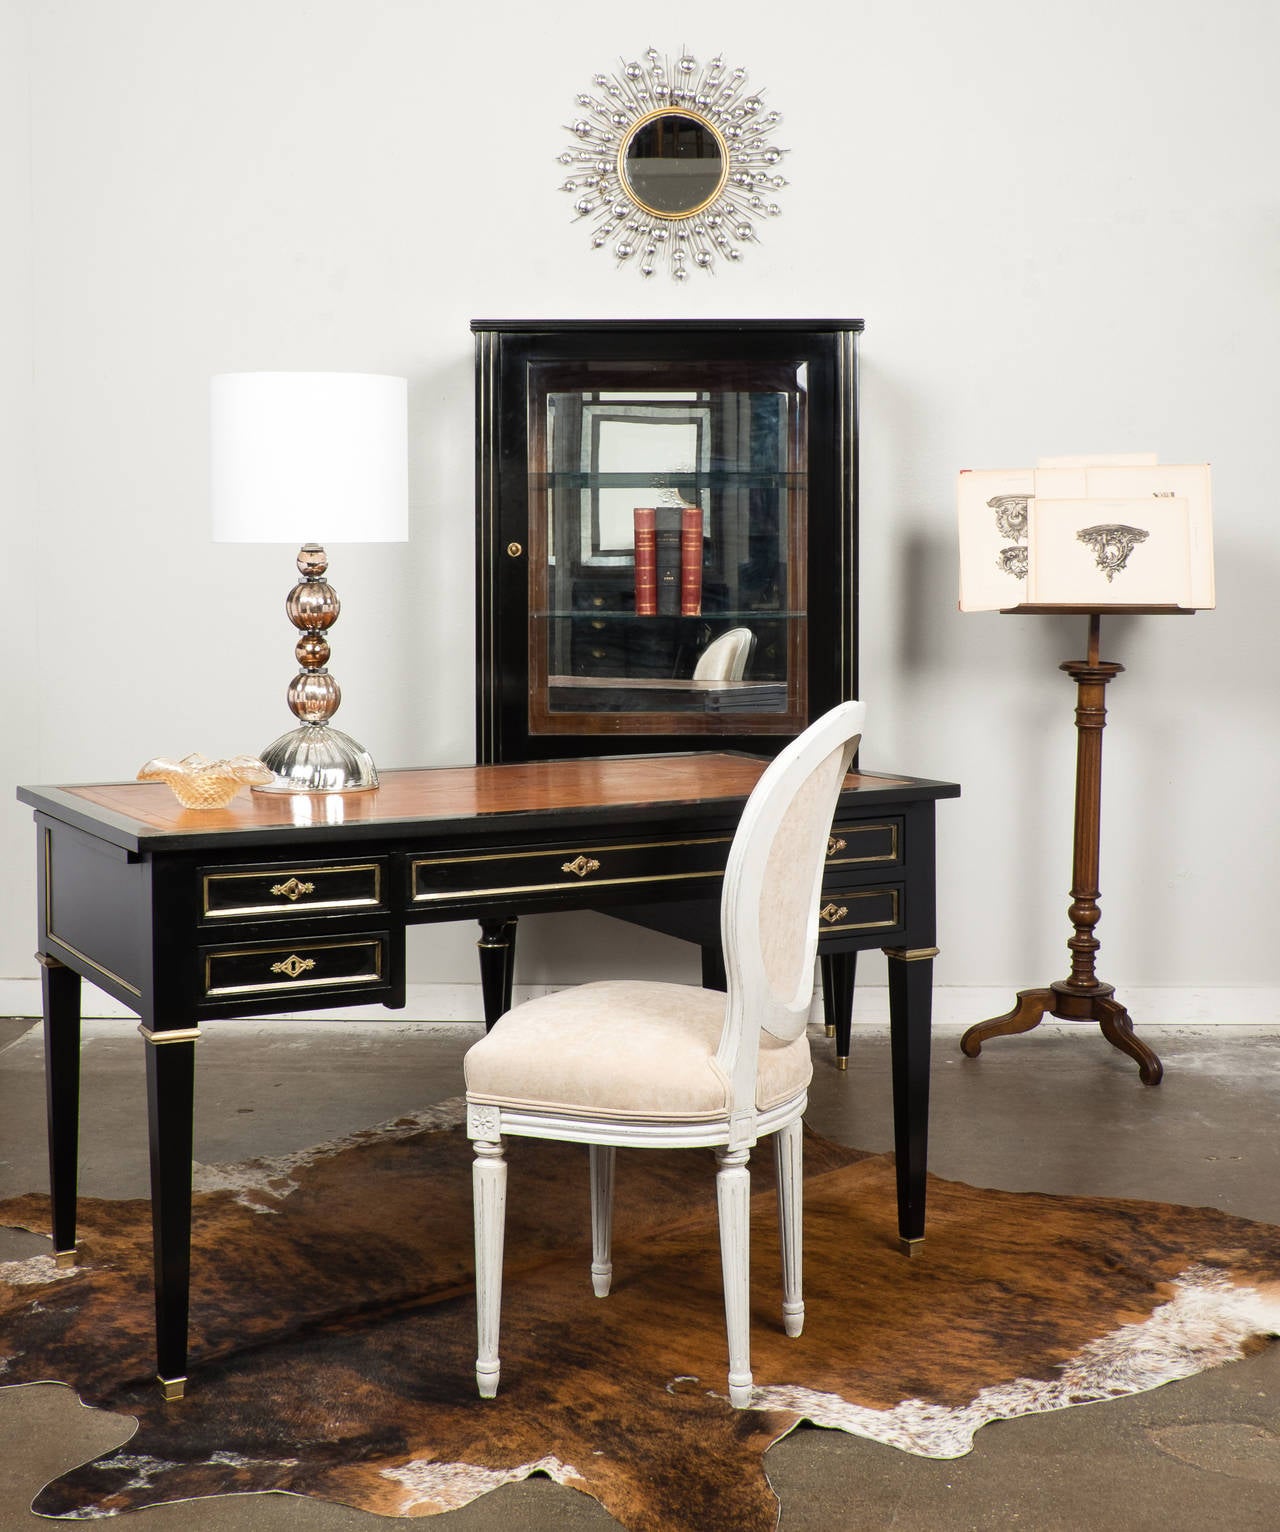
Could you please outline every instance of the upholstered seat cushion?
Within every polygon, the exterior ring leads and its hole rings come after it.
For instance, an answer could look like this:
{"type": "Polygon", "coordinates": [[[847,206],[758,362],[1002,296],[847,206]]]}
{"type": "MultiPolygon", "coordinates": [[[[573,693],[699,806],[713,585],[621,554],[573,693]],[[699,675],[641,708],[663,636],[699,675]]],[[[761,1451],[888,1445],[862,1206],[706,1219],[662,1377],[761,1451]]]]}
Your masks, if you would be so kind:
{"type": "MultiPolygon", "coordinates": [[[[684,985],[638,981],[610,981],[574,987],[519,1005],[500,1018],[488,1035],[469,1050],[464,1061],[467,1099],[482,1103],[639,1120],[706,1119],[727,1117],[731,1104],[730,1082],[715,1060],[724,1014],[724,994],[684,985]]],[[[760,1030],[756,1104],[762,1110],[796,1097],[807,1085],[813,1069],[806,1034],[786,1043],[760,1030]]]]}

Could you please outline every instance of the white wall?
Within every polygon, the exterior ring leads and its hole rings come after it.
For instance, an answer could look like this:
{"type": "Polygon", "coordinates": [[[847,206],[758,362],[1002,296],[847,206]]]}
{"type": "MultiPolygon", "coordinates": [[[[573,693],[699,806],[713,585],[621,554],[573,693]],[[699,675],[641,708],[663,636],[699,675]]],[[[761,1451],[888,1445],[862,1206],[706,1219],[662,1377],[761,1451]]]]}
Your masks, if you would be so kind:
{"type": "Polygon", "coordinates": [[[42,612],[35,517],[36,483],[32,443],[33,376],[31,167],[30,24],[26,0],[0,0],[0,870],[0,975],[34,974],[33,841],[29,818],[13,800],[13,784],[28,779],[39,757],[42,716],[38,633],[42,612]]]}
{"type": "MultiPolygon", "coordinates": [[[[1270,798],[1279,746],[1274,598],[1280,562],[1274,447],[1280,338],[1279,112],[1272,77],[1280,33],[1274,0],[1085,0],[1069,8],[1034,0],[900,0],[855,5],[653,1],[639,25],[584,0],[460,7],[419,0],[6,0],[0,8],[0,310],[19,343],[0,363],[7,684],[0,762],[0,976],[33,973],[31,829],[12,782],[128,778],[153,753],[255,751],[283,729],[293,640],[281,606],[293,569],[276,549],[211,545],[207,532],[206,378],[218,370],[316,368],[402,372],[412,379],[414,537],[408,548],[336,549],[331,573],[344,602],[331,664],[346,694],[339,721],[388,766],[472,759],[472,317],[863,316],[862,691],[870,706],[865,764],[961,780],[965,797],[940,807],[940,982],[1014,987],[1065,975],[1075,694],[1056,664],[1083,651],[1084,621],[957,614],[952,492],[957,468],[1023,464],[1044,453],[1156,449],[1166,461],[1212,459],[1215,473],[1219,611],[1190,617],[1109,620],[1103,650],[1129,668],[1112,686],[1106,746],[1101,970],[1118,985],[1275,985],[1277,836],[1270,798]],[[572,220],[556,162],[578,90],[651,43],[742,63],[784,119],[786,210],[740,267],[681,287],[614,267],[572,220]],[[28,26],[33,201],[28,212],[24,40],[28,26]]],[[[595,916],[527,921],[518,978],[570,981],[627,964],[692,977],[687,950],[595,916]]],[[[473,979],[472,928],[414,932],[410,978],[473,979]]]]}

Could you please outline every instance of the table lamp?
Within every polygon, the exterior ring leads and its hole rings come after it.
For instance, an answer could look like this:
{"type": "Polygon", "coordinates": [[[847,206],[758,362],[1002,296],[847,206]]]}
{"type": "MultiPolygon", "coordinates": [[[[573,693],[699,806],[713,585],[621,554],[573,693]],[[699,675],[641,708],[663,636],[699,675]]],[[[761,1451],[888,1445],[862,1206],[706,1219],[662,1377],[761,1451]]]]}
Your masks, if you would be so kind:
{"type": "Polygon", "coordinates": [[[257,792],[354,792],[378,787],[377,771],[368,750],[328,723],[342,701],[340,687],[325,667],[331,651],[326,634],[337,618],[341,603],[325,577],[329,559],[321,543],[407,541],[407,381],[400,377],[353,373],[250,372],[219,374],[211,380],[210,438],[212,523],[214,541],[302,544],[296,563],[301,578],[288,594],[285,610],[301,634],[294,651],[301,668],[288,688],[287,701],[300,725],[271,743],[260,756],[276,776],[257,792]]]}

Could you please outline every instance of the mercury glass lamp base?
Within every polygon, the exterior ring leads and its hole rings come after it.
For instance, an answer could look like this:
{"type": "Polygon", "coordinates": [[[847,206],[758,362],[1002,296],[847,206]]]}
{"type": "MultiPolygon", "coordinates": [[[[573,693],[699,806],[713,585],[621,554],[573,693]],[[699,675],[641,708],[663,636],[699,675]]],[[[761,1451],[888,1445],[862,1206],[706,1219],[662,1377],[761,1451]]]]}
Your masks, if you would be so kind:
{"type": "Polygon", "coordinates": [[[261,753],[261,760],[276,776],[271,784],[253,787],[253,791],[267,793],[345,793],[376,789],[380,784],[373,760],[367,750],[346,734],[323,724],[305,724],[277,739],[261,753]]]}

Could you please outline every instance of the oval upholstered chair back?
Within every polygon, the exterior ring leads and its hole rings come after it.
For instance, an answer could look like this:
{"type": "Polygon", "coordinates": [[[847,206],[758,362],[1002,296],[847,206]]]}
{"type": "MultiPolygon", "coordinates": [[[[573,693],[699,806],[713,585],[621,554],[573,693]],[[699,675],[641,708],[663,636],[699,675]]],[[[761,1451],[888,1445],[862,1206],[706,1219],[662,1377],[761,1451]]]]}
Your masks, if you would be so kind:
{"type": "Polygon", "coordinates": [[[729,854],[721,903],[721,930],[728,984],[726,1032],[721,1052],[726,1065],[725,1048],[754,1052],[758,1026],[783,1040],[799,1036],[806,1024],[812,996],[818,932],[818,910],[828,837],[841,786],[859,744],[866,705],[853,701],[839,704],[791,742],[767,768],[747,803],[729,854]],[[729,1034],[739,1030],[737,1043],[729,1034]]]}
{"type": "Polygon", "coordinates": [[[725,681],[738,681],[744,678],[747,665],[756,645],[756,637],[750,628],[736,627],[715,638],[701,653],[695,665],[693,676],[694,680],[725,681]]]}

